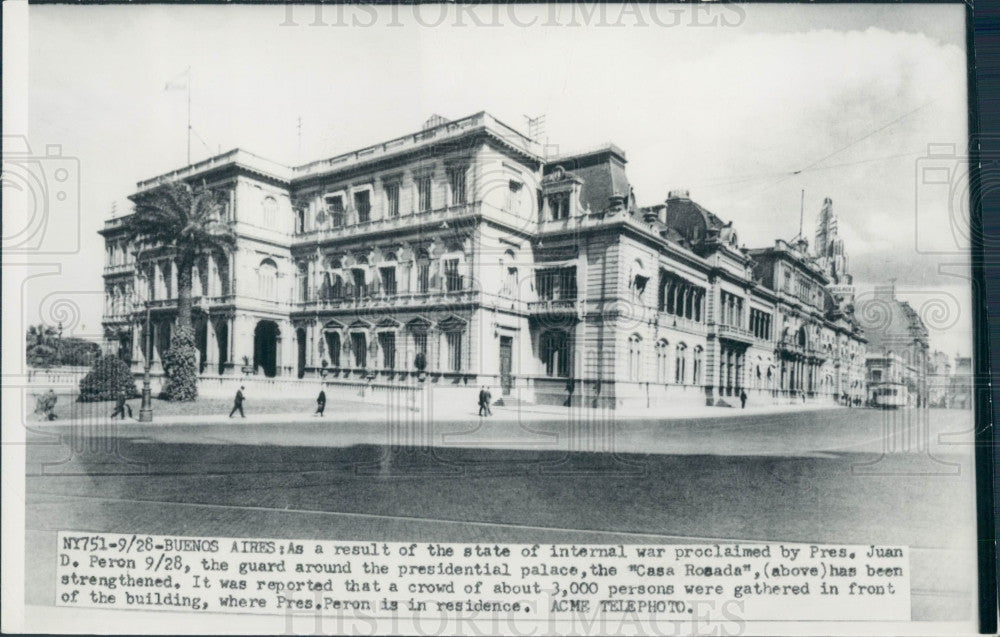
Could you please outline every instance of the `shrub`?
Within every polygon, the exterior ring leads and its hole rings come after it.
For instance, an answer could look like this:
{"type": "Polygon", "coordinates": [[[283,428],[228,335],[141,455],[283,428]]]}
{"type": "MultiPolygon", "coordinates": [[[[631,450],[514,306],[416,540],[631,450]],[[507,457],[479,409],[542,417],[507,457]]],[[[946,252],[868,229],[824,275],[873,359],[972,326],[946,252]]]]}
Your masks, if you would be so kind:
{"type": "Polygon", "coordinates": [[[166,380],[162,393],[164,398],[171,401],[186,402],[194,401],[197,397],[198,370],[197,365],[197,351],[192,331],[178,328],[172,336],[170,348],[163,353],[162,359],[166,380]]]}
{"type": "Polygon", "coordinates": [[[134,377],[128,365],[115,355],[105,355],[97,360],[93,365],[90,372],[80,381],[80,394],[78,400],[82,402],[90,402],[116,399],[123,390],[129,399],[138,395],[134,377]]]}
{"type": "Polygon", "coordinates": [[[101,348],[97,343],[78,338],[70,337],[61,339],[59,346],[59,364],[63,365],[78,366],[92,365],[101,355],[101,348]]]}

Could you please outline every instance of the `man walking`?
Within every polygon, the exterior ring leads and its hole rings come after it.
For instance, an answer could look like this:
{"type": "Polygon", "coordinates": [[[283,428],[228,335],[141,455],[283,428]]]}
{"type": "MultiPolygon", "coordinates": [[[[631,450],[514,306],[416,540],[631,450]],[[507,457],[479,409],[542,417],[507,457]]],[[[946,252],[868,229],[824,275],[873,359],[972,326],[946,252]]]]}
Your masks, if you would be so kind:
{"type": "Polygon", "coordinates": [[[117,416],[124,421],[126,408],[128,411],[128,416],[133,419],[133,413],[130,405],[127,404],[127,399],[125,391],[123,390],[118,393],[116,401],[116,406],[110,417],[112,420],[117,416]]]}
{"type": "Polygon", "coordinates": [[[326,403],[326,398],[325,393],[323,389],[321,389],[317,398],[317,409],[314,416],[319,417],[323,417],[326,403]]]}
{"type": "Polygon", "coordinates": [[[745,390],[741,390],[740,398],[741,404],[741,409],[745,409],[746,403],[748,398],[746,393],[745,390]]]}
{"type": "Polygon", "coordinates": [[[482,386],[479,396],[479,416],[491,416],[490,403],[491,395],[486,386],[482,386]]]}
{"type": "Polygon", "coordinates": [[[244,410],[243,409],[243,405],[245,398],[243,392],[245,387],[241,385],[240,389],[236,393],[234,400],[234,405],[228,417],[232,418],[234,413],[238,410],[242,418],[245,418],[244,410]]]}

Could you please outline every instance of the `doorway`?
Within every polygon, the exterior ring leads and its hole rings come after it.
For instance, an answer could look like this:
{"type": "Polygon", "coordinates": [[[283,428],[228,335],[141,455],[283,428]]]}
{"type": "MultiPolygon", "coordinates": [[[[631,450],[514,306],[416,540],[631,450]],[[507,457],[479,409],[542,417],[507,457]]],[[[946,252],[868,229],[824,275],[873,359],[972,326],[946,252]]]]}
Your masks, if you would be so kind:
{"type": "Polygon", "coordinates": [[[513,338],[509,336],[501,336],[499,353],[500,355],[500,379],[502,395],[507,396],[511,394],[512,384],[512,375],[511,377],[512,364],[513,338]]]}

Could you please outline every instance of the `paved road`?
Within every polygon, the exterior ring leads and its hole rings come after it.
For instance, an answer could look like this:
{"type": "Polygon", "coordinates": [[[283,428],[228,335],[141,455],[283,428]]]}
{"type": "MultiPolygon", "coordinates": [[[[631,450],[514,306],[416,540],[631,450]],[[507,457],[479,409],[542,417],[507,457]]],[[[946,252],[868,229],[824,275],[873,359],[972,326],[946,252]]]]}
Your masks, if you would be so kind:
{"type": "MultiPolygon", "coordinates": [[[[842,409],[659,422],[634,418],[620,423],[603,415],[566,422],[532,422],[514,417],[426,425],[419,417],[402,416],[393,423],[316,421],[282,426],[238,423],[99,427],[50,426],[29,433],[27,538],[37,574],[51,571],[57,529],[196,535],[444,541],[669,542],[719,539],[900,544],[914,547],[914,618],[957,619],[970,612],[974,585],[964,574],[974,565],[973,488],[967,412],[886,412],[842,409]]],[[[29,600],[51,600],[51,586],[40,575],[28,589],[29,600]]]]}

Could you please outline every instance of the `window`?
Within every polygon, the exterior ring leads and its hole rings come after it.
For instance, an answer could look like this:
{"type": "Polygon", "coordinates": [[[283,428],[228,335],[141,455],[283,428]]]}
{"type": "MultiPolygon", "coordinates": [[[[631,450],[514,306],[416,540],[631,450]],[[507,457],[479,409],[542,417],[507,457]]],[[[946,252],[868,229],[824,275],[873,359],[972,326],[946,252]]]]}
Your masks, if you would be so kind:
{"type": "Polygon", "coordinates": [[[536,287],[539,300],[573,300],[577,298],[576,267],[566,267],[543,270],[539,270],[536,275],[536,287]]]}
{"type": "Polygon", "coordinates": [[[344,203],[342,195],[332,195],[325,198],[327,213],[330,217],[330,224],[334,227],[340,227],[344,225],[344,203]]]}
{"type": "Polygon", "coordinates": [[[296,233],[300,234],[305,232],[305,227],[306,211],[301,208],[296,209],[296,233]]]}
{"type": "Polygon", "coordinates": [[[458,270],[459,266],[459,261],[456,257],[455,259],[447,259],[444,263],[444,268],[446,280],[446,290],[449,292],[454,292],[462,290],[462,277],[458,270]]]}
{"type": "Polygon", "coordinates": [[[700,346],[696,346],[693,352],[692,379],[692,383],[698,385],[702,384],[703,352],[703,348],[700,346]]]}
{"type": "Polygon", "coordinates": [[[384,295],[389,296],[393,296],[397,294],[396,275],[396,271],[395,267],[382,267],[380,271],[382,282],[382,290],[384,295]]]}
{"type": "Polygon", "coordinates": [[[353,269],[352,272],[354,292],[354,299],[360,299],[367,295],[367,285],[365,279],[365,272],[361,269],[353,269]]]}
{"type": "Polygon", "coordinates": [[[792,293],[791,284],[791,273],[787,270],[783,272],[783,290],[787,293],[792,293]]]}
{"type": "Polygon", "coordinates": [[[668,383],[668,368],[669,364],[668,347],[668,341],[661,339],[656,346],[656,382],[661,383],[668,383]]]}
{"type": "Polygon", "coordinates": [[[341,367],[341,356],[343,345],[341,339],[341,334],[337,332],[326,332],[327,349],[327,353],[330,358],[330,364],[334,367],[341,367]]]}
{"type": "Polygon", "coordinates": [[[391,332],[382,332],[378,334],[379,345],[383,354],[383,368],[388,369],[395,369],[395,334],[391,332]]]}
{"type": "Polygon", "coordinates": [[[369,190],[361,190],[363,191],[358,191],[353,194],[354,206],[357,213],[358,223],[368,223],[370,220],[370,213],[371,207],[369,190]]]}
{"type": "Polygon", "coordinates": [[[642,376],[641,371],[641,338],[638,334],[634,334],[629,337],[628,342],[627,376],[629,381],[640,381],[642,376]]]}
{"type": "Polygon", "coordinates": [[[515,267],[508,267],[504,287],[502,293],[503,295],[516,298],[518,290],[518,269],[515,267]]]}
{"type": "Polygon", "coordinates": [[[462,369],[462,338],[463,332],[447,332],[446,335],[449,371],[454,372],[460,372],[462,369]]]}
{"type": "Polygon", "coordinates": [[[768,340],[771,338],[771,315],[755,308],[751,308],[750,313],[750,328],[754,336],[759,339],[768,340]]]}
{"type": "Polygon", "coordinates": [[[398,182],[385,185],[385,190],[387,210],[387,217],[398,217],[400,209],[400,191],[398,182]]]}
{"type": "Polygon", "coordinates": [[[568,193],[559,193],[551,196],[549,202],[551,218],[555,220],[565,219],[569,217],[570,199],[568,193]]]}
{"type": "Polygon", "coordinates": [[[545,365],[545,374],[550,377],[558,377],[565,378],[569,377],[569,338],[567,333],[563,331],[547,331],[542,334],[540,348],[542,359],[545,365]]]}
{"type": "Polygon", "coordinates": [[[425,212],[431,210],[432,201],[431,196],[431,177],[429,176],[422,176],[416,179],[418,194],[418,211],[425,212]]]}
{"type": "Polygon", "coordinates": [[[426,332],[417,332],[413,334],[414,354],[423,354],[426,358],[428,351],[428,336],[426,332]]]}
{"type": "Polygon", "coordinates": [[[417,266],[417,293],[427,293],[429,289],[429,274],[430,270],[429,263],[425,262],[420,262],[417,266]]]}
{"type": "Polygon", "coordinates": [[[367,367],[367,345],[365,333],[351,333],[351,339],[352,351],[354,359],[355,367],[362,368],[367,367]]]}
{"type": "MultiPolygon", "coordinates": [[[[304,263],[300,263],[297,270],[297,275],[299,298],[300,303],[309,301],[309,288],[308,265],[304,263]]],[[[324,283],[328,283],[329,279],[329,275],[327,274],[324,279],[324,283]]]]}
{"type": "Polygon", "coordinates": [[[675,375],[675,382],[678,384],[684,384],[686,381],[686,345],[683,343],[678,343],[676,350],[675,375]]]}
{"type": "Polygon", "coordinates": [[[506,210],[510,212],[517,213],[521,212],[521,194],[523,189],[523,185],[520,181],[510,180],[508,183],[508,188],[506,204],[506,210]]]}
{"type": "Polygon", "coordinates": [[[272,259],[264,259],[257,268],[258,280],[258,298],[271,300],[275,299],[276,293],[277,265],[272,259]]]}
{"type": "Polygon", "coordinates": [[[273,197],[269,196],[264,198],[262,205],[263,211],[263,224],[265,228],[276,229],[277,227],[277,213],[278,205],[276,199],[273,197]]]}
{"type": "Polygon", "coordinates": [[[457,205],[466,203],[466,170],[463,166],[462,168],[453,168],[448,170],[448,178],[452,205],[457,205]]]}

